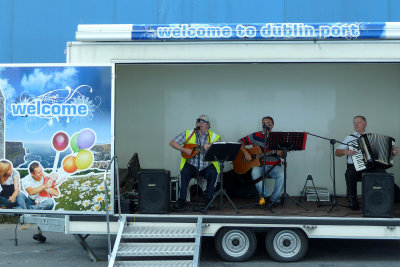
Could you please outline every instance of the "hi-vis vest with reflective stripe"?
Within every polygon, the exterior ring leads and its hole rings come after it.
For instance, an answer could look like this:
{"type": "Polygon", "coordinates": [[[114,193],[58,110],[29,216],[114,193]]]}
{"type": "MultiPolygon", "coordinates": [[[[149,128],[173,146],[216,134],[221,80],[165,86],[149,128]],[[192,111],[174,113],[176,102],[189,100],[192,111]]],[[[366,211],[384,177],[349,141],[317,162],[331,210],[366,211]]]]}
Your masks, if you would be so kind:
{"type": "MultiPolygon", "coordinates": [[[[185,139],[187,144],[195,144],[196,140],[196,134],[193,134],[190,139],[191,140],[187,140],[189,137],[192,133],[195,130],[191,129],[193,130],[186,130],[186,135],[185,139]]],[[[209,130],[208,129],[208,134],[210,138],[210,142],[212,143],[220,138],[220,136],[213,132],[209,130]]],[[[220,168],[217,161],[213,161],[212,163],[216,169],[218,174],[220,173],[220,168]]],[[[181,159],[180,171],[183,168],[185,164],[187,159],[183,157],[181,159]]]]}

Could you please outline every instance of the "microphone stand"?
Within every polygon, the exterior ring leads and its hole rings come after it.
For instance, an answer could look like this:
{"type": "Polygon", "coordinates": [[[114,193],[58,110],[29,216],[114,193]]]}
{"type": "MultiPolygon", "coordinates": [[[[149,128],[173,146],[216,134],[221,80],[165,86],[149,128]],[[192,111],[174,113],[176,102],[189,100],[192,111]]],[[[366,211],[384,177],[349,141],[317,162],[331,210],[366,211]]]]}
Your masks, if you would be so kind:
{"type": "MultiPolygon", "coordinates": [[[[263,159],[264,163],[262,169],[263,173],[262,178],[262,191],[259,202],[251,204],[238,207],[239,209],[253,206],[258,205],[263,206],[266,204],[265,201],[264,195],[266,174],[265,170],[266,154],[266,150],[267,150],[269,146],[269,142],[268,141],[269,135],[268,133],[270,129],[267,125],[264,124],[262,128],[266,130],[266,132],[264,135],[264,146],[265,146],[263,154],[263,159]]],[[[274,213],[271,205],[266,205],[265,209],[266,207],[272,213],[274,213]]]]}
{"type": "MultiPolygon", "coordinates": [[[[304,209],[307,211],[309,210],[303,205],[299,202],[297,201],[287,193],[287,151],[292,149],[293,147],[293,142],[291,145],[287,147],[279,145],[280,144],[277,145],[279,149],[283,151],[284,155],[283,156],[284,176],[284,192],[281,198],[281,204],[282,206],[286,204],[287,200],[288,199],[292,200],[295,204],[299,205],[304,209]]],[[[273,203],[269,204],[272,205],[272,204],[273,203]]]]}
{"type": "MultiPolygon", "coordinates": [[[[333,194],[331,207],[328,212],[329,213],[331,212],[334,207],[338,206],[347,207],[348,209],[348,206],[337,203],[336,194],[336,184],[335,165],[335,156],[334,147],[336,143],[347,145],[347,144],[341,142],[334,139],[330,139],[317,135],[307,132],[308,135],[314,136],[322,139],[329,140],[330,142],[332,154],[332,158],[333,174],[332,172],[333,178],[333,194]]],[[[321,206],[330,206],[328,205],[318,205],[321,206]]]]}
{"type": "MultiPolygon", "coordinates": [[[[264,192],[265,194],[265,187],[266,171],[265,173],[266,167],[266,152],[269,146],[269,142],[268,141],[269,137],[269,133],[270,127],[267,125],[263,125],[263,127],[265,130],[264,138],[264,142],[265,148],[263,152],[263,163],[264,161],[263,168],[262,189],[262,194],[260,198],[259,204],[261,205],[265,205],[264,192]]],[[[266,208],[268,208],[272,213],[272,207],[271,205],[267,205],[266,208]]]]}
{"type": "Polygon", "coordinates": [[[200,210],[198,206],[199,206],[199,182],[200,164],[200,159],[202,150],[201,146],[201,142],[199,134],[199,128],[198,130],[197,127],[194,129],[196,132],[196,144],[198,144],[198,148],[199,150],[196,156],[197,157],[197,161],[196,178],[196,205],[193,205],[192,209],[194,210],[192,211],[198,211],[200,210]]]}

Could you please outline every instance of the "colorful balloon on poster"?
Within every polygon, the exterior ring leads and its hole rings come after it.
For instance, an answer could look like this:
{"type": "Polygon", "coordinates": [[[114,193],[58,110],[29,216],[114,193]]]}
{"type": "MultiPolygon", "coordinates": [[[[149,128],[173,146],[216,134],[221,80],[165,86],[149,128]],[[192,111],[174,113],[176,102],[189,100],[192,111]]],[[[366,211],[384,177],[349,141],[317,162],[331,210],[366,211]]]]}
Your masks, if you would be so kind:
{"type": "Polygon", "coordinates": [[[76,153],[77,151],[78,153],[80,149],[77,143],[77,139],[79,135],[79,133],[75,133],[72,137],[70,143],[70,147],[72,151],[76,153]]]}
{"type": "Polygon", "coordinates": [[[65,150],[68,146],[69,142],[69,137],[65,132],[59,131],[54,134],[52,138],[52,143],[53,147],[56,151],[56,155],[54,159],[53,166],[54,167],[52,169],[54,173],[57,170],[60,153],[61,152],[65,150]]]}
{"type": "Polygon", "coordinates": [[[93,155],[91,151],[87,150],[82,150],[78,152],[78,153],[75,160],[77,168],[82,170],[86,169],[91,166],[91,165],[93,161],[93,155]]]}
{"type": "Polygon", "coordinates": [[[69,138],[67,134],[65,132],[61,132],[61,131],[54,134],[52,140],[52,144],[54,149],[61,152],[65,150],[68,146],[69,142],[69,138]]]}
{"type": "Polygon", "coordinates": [[[62,162],[62,164],[64,171],[68,173],[72,173],[76,171],[77,169],[76,160],[75,156],[71,155],[67,155],[62,162]]]}
{"type": "Polygon", "coordinates": [[[96,140],[96,136],[95,132],[91,129],[87,128],[89,129],[85,129],[80,132],[77,138],[77,144],[80,149],[86,149],[90,148],[94,145],[96,140]]]}

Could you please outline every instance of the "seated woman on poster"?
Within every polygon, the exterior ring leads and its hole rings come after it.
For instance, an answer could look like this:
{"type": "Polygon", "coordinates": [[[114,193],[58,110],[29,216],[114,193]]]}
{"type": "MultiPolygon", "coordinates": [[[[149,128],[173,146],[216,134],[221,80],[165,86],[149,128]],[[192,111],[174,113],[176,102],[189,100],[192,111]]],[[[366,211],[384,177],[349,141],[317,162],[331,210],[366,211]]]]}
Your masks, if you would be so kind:
{"type": "Polygon", "coordinates": [[[26,197],[19,189],[19,175],[18,171],[14,170],[11,162],[7,160],[3,159],[4,160],[0,160],[0,207],[22,209],[26,209],[26,197]]]}

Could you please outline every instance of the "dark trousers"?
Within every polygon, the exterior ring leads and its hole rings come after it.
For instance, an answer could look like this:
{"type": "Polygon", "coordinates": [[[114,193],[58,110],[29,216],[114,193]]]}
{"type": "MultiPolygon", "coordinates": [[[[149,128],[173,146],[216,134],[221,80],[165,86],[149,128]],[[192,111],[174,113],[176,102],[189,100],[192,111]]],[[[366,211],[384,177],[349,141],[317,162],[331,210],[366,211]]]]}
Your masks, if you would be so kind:
{"type": "Polygon", "coordinates": [[[347,169],[345,175],[346,182],[347,188],[347,197],[350,198],[357,198],[357,183],[358,181],[362,181],[362,172],[357,172],[355,169],[354,164],[347,164],[347,169]]]}
{"type": "MultiPolygon", "coordinates": [[[[180,173],[180,180],[181,178],[180,188],[179,199],[184,200],[186,199],[187,189],[190,179],[195,178],[197,173],[197,168],[190,164],[186,163],[182,169],[180,173]]],[[[209,166],[199,172],[199,176],[203,176],[207,181],[206,196],[207,199],[212,199],[214,194],[214,187],[217,177],[218,174],[213,164],[210,164],[209,166]]]]}
{"type": "Polygon", "coordinates": [[[357,197],[357,183],[358,181],[362,181],[362,174],[363,172],[367,172],[369,173],[373,172],[378,173],[376,172],[385,173],[385,169],[381,168],[382,167],[377,167],[363,171],[359,171],[359,172],[355,170],[354,164],[347,164],[347,169],[345,174],[347,189],[347,197],[349,198],[356,199],[357,197]]]}

